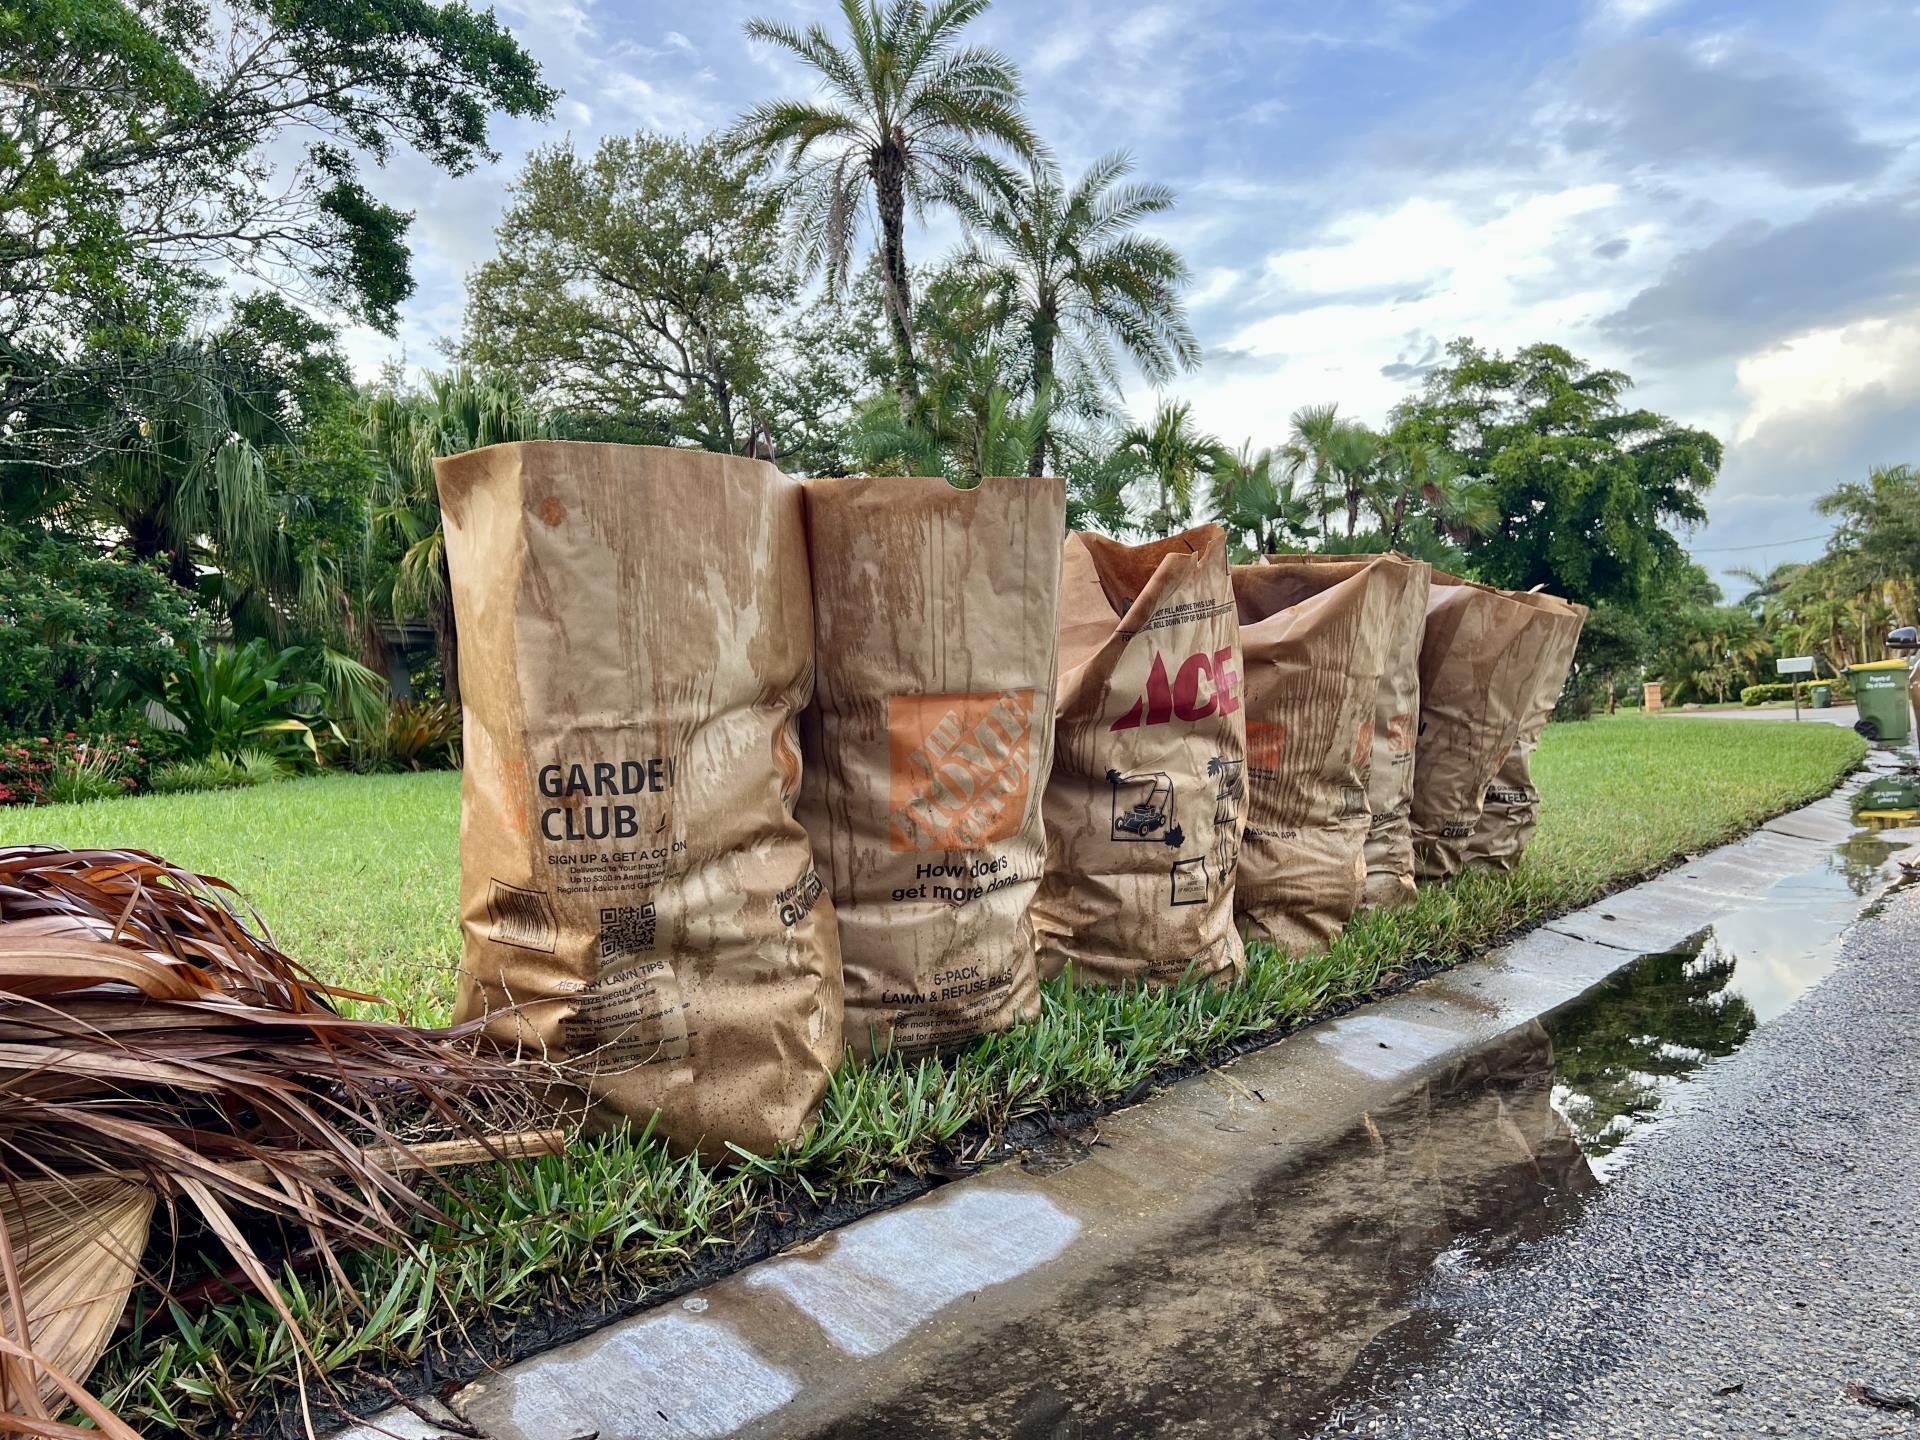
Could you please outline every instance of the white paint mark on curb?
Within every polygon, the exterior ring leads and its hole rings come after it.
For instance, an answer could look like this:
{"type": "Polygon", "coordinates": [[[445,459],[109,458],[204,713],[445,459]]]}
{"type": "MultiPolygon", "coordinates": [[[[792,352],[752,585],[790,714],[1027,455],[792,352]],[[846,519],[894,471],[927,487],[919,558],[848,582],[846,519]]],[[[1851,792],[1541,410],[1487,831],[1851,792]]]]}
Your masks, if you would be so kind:
{"type": "Polygon", "coordinates": [[[1058,1256],[1078,1232],[1081,1223],[1040,1194],[977,1183],[955,1186],[939,1198],[870,1218],[844,1231],[821,1257],[793,1256],[768,1263],[746,1274],[747,1286],[779,1290],[816,1321],[835,1347],[858,1357],[874,1356],[896,1343],[946,1304],[987,1286],[1011,1280],[1058,1256]]]}
{"type": "Polygon", "coordinates": [[[523,1435],[567,1437],[598,1431],[605,1440],[709,1440],[726,1435],[790,1402],[799,1390],[794,1378],[764,1360],[726,1325],[677,1313],[660,1313],[614,1332],[606,1342],[568,1360],[534,1360],[511,1374],[513,1424],[523,1435]]]}
{"type": "Polygon", "coordinates": [[[1425,1062],[1462,1043],[1458,1030],[1423,1025],[1362,1012],[1307,1031],[1321,1043],[1331,1047],[1341,1062],[1374,1079],[1387,1079],[1419,1069],[1425,1062]]]}

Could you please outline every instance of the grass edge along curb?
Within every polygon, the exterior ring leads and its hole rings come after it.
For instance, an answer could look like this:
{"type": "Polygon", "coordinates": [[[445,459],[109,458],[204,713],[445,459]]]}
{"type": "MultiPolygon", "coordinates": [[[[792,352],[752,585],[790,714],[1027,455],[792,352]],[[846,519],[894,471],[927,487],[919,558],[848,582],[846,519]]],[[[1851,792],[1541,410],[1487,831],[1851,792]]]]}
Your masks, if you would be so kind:
{"type": "MultiPolygon", "coordinates": [[[[1246,982],[1222,991],[1067,991],[1053,983],[1040,1021],[978,1042],[946,1063],[889,1063],[839,1074],[813,1131],[785,1154],[723,1171],[670,1157],[640,1136],[580,1146],[559,1157],[456,1177],[475,1204],[460,1232],[425,1235],[420,1250],[361,1256],[358,1299],[308,1277],[288,1276],[285,1298],[358,1414],[392,1403],[391,1382],[410,1394],[432,1391],[634,1312],[973,1167],[1012,1129],[1091,1119],[1191,1071],[1272,1042],[1481,952],[1490,944],[1606,895],[1834,789],[1857,764],[1865,745],[1837,726],[1768,738],[1775,727],[1728,721],[1680,728],[1634,718],[1553,728],[1565,754],[1540,777],[1547,808],[1535,854],[1514,876],[1473,876],[1428,890],[1414,911],[1361,918],[1327,955],[1293,963],[1256,946],[1246,982]],[[1671,773],[1647,762],[1637,790],[1622,769],[1654,732],[1675,732],[1671,773]],[[1634,849],[1636,809],[1664,799],[1660,833],[1685,841],[1634,849]]],[[[252,1413],[256,1432],[291,1417],[292,1342],[263,1300],[248,1299],[194,1314],[147,1312],[95,1377],[128,1419],[203,1435],[232,1434],[235,1415],[252,1413]]]]}

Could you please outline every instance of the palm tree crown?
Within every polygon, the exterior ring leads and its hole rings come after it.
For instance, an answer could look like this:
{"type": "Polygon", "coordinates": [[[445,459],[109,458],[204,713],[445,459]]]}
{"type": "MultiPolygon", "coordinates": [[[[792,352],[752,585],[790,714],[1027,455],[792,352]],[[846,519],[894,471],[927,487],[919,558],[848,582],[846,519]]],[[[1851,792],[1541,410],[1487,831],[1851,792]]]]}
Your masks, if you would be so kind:
{"type": "MultiPolygon", "coordinates": [[[[1170,210],[1176,201],[1172,189],[1160,184],[1118,184],[1132,171],[1131,157],[1119,152],[1101,158],[1072,186],[1050,165],[1036,164],[1026,176],[954,200],[976,243],[988,241],[992,251],[972,250],[969,262],[1003,274],[1027,331],[1035,387],[1056,387],[1056,373],[1064,368],[1060,392],[1074,394],[1081,383],[1117,391],[1116,345],[1156,384],[1199,362],[1200,353],[1179,295],[1189,276],[1184,262],[1170,244],[1134,233],[1141,219],[1170,210]]],[[[1029,474],[1044,474],[1049,436],[1042,428],[1029,461],[1029,474]]]]}
{"type": "Polygon", "coordinates": [[[1130,426],[1120,437],[1120,447],[1139,455],[1157,482],[1158,503],[1148,523],[1161,537],[1171,534],[1175,522],[1184,521],[1191,511],[1197,479],[1213,471],[1224,450],[1217,438],[1196,431],[1188,402],[1160,403],[1151,426],[1130,426]]]}
{"type": "Polygon", "coordinates": [[[747,35],[792,53],[818,73],[824,93],[818,100],[782,99],[757,105],[740,117],[729,134],[731,142],[762,157],[781,157],[798,204],[795,217],[801,262],[809,272],[824,271],[830,286],[837,288],[847,276],[870,192],[874,203],[887,314],[895,349],[896,385],[904,406],[917,394],[911,288],[904,241],[905,212],[948,201],[962,188],[1004,183],[1009,175],[985,146],[995,145],[1031,161],[1041,149],[1020,108],[1021,85],[1015,64],[997,50],[958,43],[961,31],[988,8],[989,0],[840,0],[849,35],[843,47],[817,22],[803,29],[760,17],[747,24],[747,35]]]}

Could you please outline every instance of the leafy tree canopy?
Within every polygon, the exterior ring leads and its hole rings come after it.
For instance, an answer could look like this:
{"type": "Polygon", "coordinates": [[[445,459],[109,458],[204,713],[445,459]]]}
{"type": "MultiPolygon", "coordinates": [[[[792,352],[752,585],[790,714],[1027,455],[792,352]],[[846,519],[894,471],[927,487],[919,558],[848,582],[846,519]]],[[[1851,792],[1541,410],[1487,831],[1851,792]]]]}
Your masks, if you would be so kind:
{"type": "Polygon", "coordinates": [[[1707,518],[1703,500],[1722,462],[1722,444],[1709,433],[1684,427],[1651,411],[1626,409],[1623,399],[1632,382],[1623,372],[1594,368],[1558,345],[1536,343],[1509,356],[1486,350],[1463,338],[1449,346],[1449,363],[1429,376],[1424,392],[1395,411],[1396,434],[1430,439],[1451,454],[1460,475],[1488,486],[1500,520],[1473,550],[1478,577],[1503,588],[1526,589],[1539,585],[1584,603],[1641,601],[1661,571],[1681,563],[1682,550],[1667,526],[1699,524],[1707,518]]]}
{"type": "Polygon", "coordinates": [[[642,133],[605,140],[589,159],[565,143],[536,150],[514,188],[515,201],[498,226],[499,253],[470,275],[466,336],[459,355],[477,369],[506,376],[547,405],[599,418],[609,437],[698,444],[717,451],[745,453],[763,426],[779,458],[798,469],[828,469],[837,455],[831,428],[850,417],[856,390],[868,380],[862,353],[879,342],[873,325],[863,337],[844,305],[825,297],[802,309],[799,282],[781,252],[779,201],[754,164],[735,158],[715,140],[689,142],[642,133]]]}

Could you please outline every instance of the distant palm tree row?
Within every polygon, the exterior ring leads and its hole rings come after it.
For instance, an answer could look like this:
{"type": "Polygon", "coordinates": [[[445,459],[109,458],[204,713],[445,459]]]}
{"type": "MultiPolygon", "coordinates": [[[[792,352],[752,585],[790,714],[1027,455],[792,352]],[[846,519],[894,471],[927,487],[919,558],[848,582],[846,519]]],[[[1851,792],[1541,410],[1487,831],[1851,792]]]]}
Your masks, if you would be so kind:
{"type": "Polygon", "coordinates": [[[1078,514],[1093,523],[1128,520],[1129,491],[1142,492],[1138,528],[1164,535],[1203,511],[1228,528],[1245,555],[1309,542],[1358,544],[1363,515],[1390,546],[1403,544],[1416,514],[1436,541],[1464,541],[1496,523],[1486,486],[1459,480],[1443,451],[1410,432],[1377,433],[1326,404],[1297,411],[1289,438],[1275,449],[1229,448],[1196,427],[1189,402],[1163,398],[1148,422],[1130,423],[1118,410],[1124,359],[1157,388],[1202,359],[1181,298],[1190,274],[1177,250],[1138,228],[1175,207],[1167,185],[1132,181],[1129,156],[1109,153],[1069,180],[1024,117],[1018,67],[1002,52],[964,42],[964,29],[987,11],[989,0],[841,0],[843,34],[758,18],[746,33],[800,60],[818,79],[813,96],[770,100],[744,112],[726,138],[740,152],[780,169],[800,265],[837,293],[848,287],[861,236],[870,225],[892,360],[892,403],[866,407],[855,448],[872,469],[905,471],[942,464],[964,476],[1068,470],[1078,478],[1078,514]],[[928,273],[907,259],[906,217],[936,208],[954,212],[968,237],[959,255],[928,273]]]}

